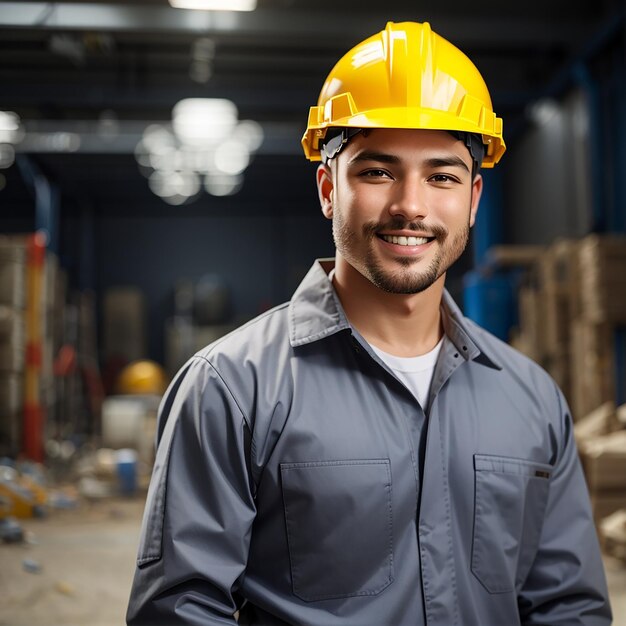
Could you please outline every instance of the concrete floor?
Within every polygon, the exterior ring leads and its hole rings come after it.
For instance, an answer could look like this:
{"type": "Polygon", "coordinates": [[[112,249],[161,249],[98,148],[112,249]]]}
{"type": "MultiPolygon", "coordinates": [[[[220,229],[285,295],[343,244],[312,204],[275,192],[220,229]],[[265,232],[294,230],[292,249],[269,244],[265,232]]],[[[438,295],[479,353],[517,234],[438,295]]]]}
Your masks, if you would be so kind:
{"type": "MultiPolygon", "coordinates": [[[[89,504],[81,504],[76,510],[54,510],[47,518],[24,520],[23,525],[28,541],[20,544],[0,544],[0,626],[120,626],[125,623],[124,616],[131,582],[143,508],[143,496],[129,499],[112,498],[89,504]],[[25,559],[30,559],[39,571],[28,571],[24,564],[25,559]]],[[[614,626],[626,626],[626,564],[606,557],[606,567],[614,613],[614,626]]]]}
{"type": "Polygon", "coordinates": [[[56,510],[43,519],[22,520],[27,539],[23,544],[0,544],[0,626],[120,626],[125,624],[125,610],[134,569],[134,563],[144,502],[143,498],[121,499],[115,498],[82,505],[76,510],[56,510]],[[41,569],[35,572],[28,570],[24,563],[27,558],[41,569]]]}

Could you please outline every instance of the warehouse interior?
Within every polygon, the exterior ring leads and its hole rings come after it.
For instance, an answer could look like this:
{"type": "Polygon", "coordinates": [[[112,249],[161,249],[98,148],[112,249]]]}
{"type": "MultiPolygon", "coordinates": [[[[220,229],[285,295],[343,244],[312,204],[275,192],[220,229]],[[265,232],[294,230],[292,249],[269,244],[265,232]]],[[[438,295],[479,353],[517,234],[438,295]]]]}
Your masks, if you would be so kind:
{"type": "Polygon", "coordinates": [[[624,0],[599,0],[575,8],[564,0],[522,3],[346,0],[258,0],[250,10],[202,10],[177,9],[166,0],[31,2],[0,1],[0,553],[0,625],[111,625],[123,623],[145,496],[153,462],[157,410],[163,392],[181,365],[197,350],[272,307],[288,300],[315,259],[334,255],[330,223],[321,216],[314,179],[315,165],[305,160],[300,143],[309,111],[329,70],[348,49],[392,21],[425,21],[469,56],[485,78],[498,116],[503,118],[507,151],[498,167],[484,171],[485,189],[469,247],[448,274],[446,286],[465,314],[542,365],[561,387],[569,404],[609,580],[615,624],[626,624],[626,28],[624,0]]]}

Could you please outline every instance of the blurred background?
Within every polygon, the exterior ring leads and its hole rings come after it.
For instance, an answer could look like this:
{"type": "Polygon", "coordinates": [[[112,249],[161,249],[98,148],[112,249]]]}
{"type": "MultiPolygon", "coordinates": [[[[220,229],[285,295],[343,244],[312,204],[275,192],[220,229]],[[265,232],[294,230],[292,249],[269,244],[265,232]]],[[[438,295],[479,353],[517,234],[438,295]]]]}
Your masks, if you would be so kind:
{"type": "Polygon", "coordinates": [[[600,0],[574,8],[566,0],[506,2],[327,0],[214,0],[207,10],[182,8],[166,0],[74,2],[0,2],[0,535],[0,625],[121,624],[132,573],[141,512],[150,473],[158,402],[171,377],[192,353],[256,315],[288,299],[315,258],[333,255],[330,223],[321,216],[314,181],[315,165],[306,161],[299,146],[310,108],[332,66],[349,48],[393,21],[425,21],[471,57],[489,85],[495,112],[503,119],[507,152],[496,169],[484,171],[485,191],[469,248],[449,274],[447,287],[467,315],[536,360],[556,378],[570,403],[617,613],[626,624],[626,32],[624,0],[600,0]]]}

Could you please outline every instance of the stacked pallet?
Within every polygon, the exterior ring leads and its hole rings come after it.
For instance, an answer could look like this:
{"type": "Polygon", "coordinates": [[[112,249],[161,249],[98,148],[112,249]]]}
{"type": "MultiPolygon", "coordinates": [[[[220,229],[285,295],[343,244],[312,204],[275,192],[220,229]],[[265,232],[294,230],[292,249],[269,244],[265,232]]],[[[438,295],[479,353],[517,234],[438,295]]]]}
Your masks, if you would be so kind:
{"type": "Polygon", "coordinates": [[[622,561],[626,564],[626,507],[616,511],[602,520],[599,527],[600,533],[599,533],[602,545],[603,551],[607,554],[622,561]]]}
{"type": "MultiPolygon", "coordinates": [[[[15,457],[24,452],[24,417],[27,389],[36,390],[36,402],[41,411],[42,419],[53,412],[55,407],[57,387],[54,370],[54,360],[60,346],[63,331],[65,298],[65,275],[58,262],[58,257],[49,250],[45,251],[41,272],[41,281],[29,282],[29,265],[30,259],[29,246],[32,242],[32,233],[0,236],[0,455],[15,457]],[[29,309],[32,289],[36,289],[38,308],[30,312],[31,318],[37,326],[37,341],[32,345],[33,338],[28,336],[29,309]],[[36,372],[27,368],[36,363],[36,372]]],[[[45,439],[45,418],[42,424],[41,439],[45,439]]]]}
{"type": "Polygon", "coordinates": [[[519,327],[512,332],[511,343],[543,366],[559,384],[569,402],[575,420],[586,415],[607,401],[616,398],[616,375],[615,349],[619,335],[626,330],[626,237],[593,234],[579,240],[561,239],[548,246],[528,269],[518,291],[519,327]]]}
{"type": "Polygon", "coordinates": [[[570,366],[572,357],[572,320],[576,319],[579,310],[578,297],[577,265],[578,241],[568,239],[559,239],[549,246],[539,262],[537,270],[539,277],[539,290],[538,297],[541,301],[542,311],[541,323],[544,329],[541,353],[541,363],[549,371],[568,399],[571,399],[575,387],[570,366]]]}
{"type": "Polygon", "coordinates": [[[626,506],[626,405],[618,406],[612,401],[607,401],[576,423],[574,427],[574,433],[590,494],[594,519],[598,527],[603,519],[626,506]]]}
{"type": "Polygon", "coordinates": [[[27,255],[26,240],[22,238],[3,236],[0,240],[0,455],[12,455],[19,451],[21,443],[21,424],[24,399],[25,334],[26,281],[26,260],[27,255]]]}
{"type": "Polygon", "coordinates": [[[520,326],[511,342],[544,367],[561,387],[569,403],[575,424],[575,435],[591,497],[596,523],[626,506],[626,406],[616,407],[617,390],[626,386],[626,236],[591,234],[579,240],[564,239],[553,242],[527,271],[518,293],[520,326]]]}
{"type": "Polygon", "coordinates": [[[582,239],[578,247],[577,266],[579,289],[579,313],[572,321],[572,367],[575,384],[573,403],[578,415],[585,415],[607,400],[615,399],[616,383],[623,385],[626,381],[617,380],[624,373],[618,371],[615,351],[619,337],[626,328],[626,237],[615,235],[599,235],[593,234],[582,239]]]}
{"type": "Polygon", "coordinates": [[[615,407],[616,392],[626,385],[626,374],[620,361],[624,350],[618,343],[626,328],[626,237],[614,235],[590,235],[581,240],[578,251],[579,313],[572,321],[572,355],[573,405],[579,416],[587,413],[586,422],[590,423],[594,415],[605,412],[605,427],[593,435],[579,430],[578,443],[592,502],[594,517],[600,529],[602,520],[626,507],[626,405],[615,407]]]}
{"type": "Polygon", "coordinates": [[[570,366],[571,360],[570,340],[571,336],[571,322],[577,310],[577,280],[576,253],[578,242],[573,240],[561,239],[542,249],[525,269],[517,291],[519,325],[511,333],[510,343],[546,369],[554,378],[569,400],[572,386],[570,366]]]}
{"type": "Polygon", "coordinates": [[[626,324],[626,237],[617,235],[590,235],[581,240],[579,247],[578,262],[578,267],[580,274],[580,300],[582,317],[591,322],[599,323],[626,324]]]}

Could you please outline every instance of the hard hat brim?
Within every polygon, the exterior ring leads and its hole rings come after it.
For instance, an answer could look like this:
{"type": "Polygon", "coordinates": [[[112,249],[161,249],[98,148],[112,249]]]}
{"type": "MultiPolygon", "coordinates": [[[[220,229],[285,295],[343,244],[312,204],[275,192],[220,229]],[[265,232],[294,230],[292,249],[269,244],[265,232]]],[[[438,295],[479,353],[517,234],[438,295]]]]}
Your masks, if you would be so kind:
{"type": "MultiPolygon", "coordinates": [[[[494,125],[488,128],[472,120],[462,118],[444,111],[431,109],[399,107],[365,111],[352,116],[316,124],[310,124],[303,136],[301,143],[307,158],[312,161],[321,161],[320,148],[328,128],[412,129],[459,131],[477,134],[483,137],[483,142],[486,148],[482,167],[491,168],[498,162],[505,151],[506,146],[501,134],[501,118],[494,118],[494,125]]],[[[318,107],[311,107],[312,113],[318,107]]]]}

